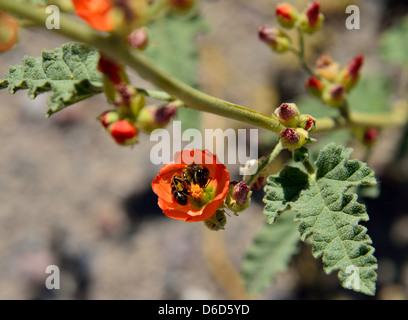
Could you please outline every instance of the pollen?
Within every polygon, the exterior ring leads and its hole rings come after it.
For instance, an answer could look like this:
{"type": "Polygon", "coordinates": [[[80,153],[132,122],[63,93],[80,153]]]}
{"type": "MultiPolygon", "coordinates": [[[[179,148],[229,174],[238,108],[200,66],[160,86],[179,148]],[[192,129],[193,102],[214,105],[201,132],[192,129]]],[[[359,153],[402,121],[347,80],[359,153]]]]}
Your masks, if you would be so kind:
{"type": "Polygon", "coordinates": [[[190,196],[194,198],[201,198],[203,194],[203,188],[202,188],[197,184],[191,184],[190,188],[189,189],[190,196]]]}

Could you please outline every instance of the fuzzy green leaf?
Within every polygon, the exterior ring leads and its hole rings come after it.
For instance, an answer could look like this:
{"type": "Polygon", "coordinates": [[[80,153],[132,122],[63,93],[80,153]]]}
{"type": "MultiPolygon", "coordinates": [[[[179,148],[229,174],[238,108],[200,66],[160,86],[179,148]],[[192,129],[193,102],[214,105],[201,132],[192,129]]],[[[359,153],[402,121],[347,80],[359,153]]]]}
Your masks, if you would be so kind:
{"type": "Polygon", "coordinates": [[[371,246],[372,241],[367,234],[367,229],[359,224],[359,222],[368,220],[365,206],[357,202],[357,195],[350,192],[350,188],[362,185],[375,185],[374,172],[364,163],[357,160],[349,160],[352,149],[346,149],[333,143],[327,146],[321,151],[315,164],[317,168],[316,175],[309,175],[298,168],[287,166],[277,175],[268,177],[264,200],[266,204],[264,212],[270,223],[274,222],[278,216],[288,209],[296,212],[295,220],[299,222],[299,230],[303,241],[307,240],[311,242],[313,250],[313,255],[317,258],[321,256],[325,272],[330,273],[335,270],[339,270],[338,276],[343,286],[368,295],[374,295],[375,291],[377,261],[373,254],[375,249],[371,246]]]}
{"type": "Polygon", "coordinates": [[[408,67],[408,57],[407,53],[408,47],[408,17],[405,17],[395,25],[388,30],[381,36],[380,49],[380,53],[384,60],[395,65],[399,65],[403,66],[408,67]]]}
{"type": "MultiPolygon", "coordinates": [[[[206,21],[201,15],[189,16],[172,14],[155,21],[149,27],[149,36],[153,44],[146,51],[146,55],[152,59],[159,66],[177,78],[191,86],[197,87],[198,83],[198,76],[197,72],[199,59],[197,45],[195,39],[197,35],[206,31],[208,27],[206,21]]],[[[182,121],[183,130],[190,128],[200,128],[200,113],[194,109],[186,108],[179,109],[177,118],[182,121]]]]}
{"type": "Polygon", "coordinates": [[[42,93],[52,91],[48,101],[49,107],[47,114],[49,116],[58,111],[70,105],[103,92],[102,76],[97,69],[99,55],[97,51],[79,43],[69,43],[53,50],[43,50],[41,57],[23,57],[22,65],[12,66],[5,75],[4,79],[0,80],[0,89],[8,88],[9,92],[13,94],[18,91],[27,89],[29,98],[33,99],[42,93]]]}
{"type": "Polygon", "coordinates": [[[280,272],[287,270],[289,264],[293,255],[298,252],[299,233],[297,229],[297,224],[293,222],[295,212],[289,212],[284,215],[274,224],[265,224],[257,234],[247,252],[243,263],[241,272],[247,291],[252,294],[261,293],[264,289],[273,284],[276,275],[280,272]]]}

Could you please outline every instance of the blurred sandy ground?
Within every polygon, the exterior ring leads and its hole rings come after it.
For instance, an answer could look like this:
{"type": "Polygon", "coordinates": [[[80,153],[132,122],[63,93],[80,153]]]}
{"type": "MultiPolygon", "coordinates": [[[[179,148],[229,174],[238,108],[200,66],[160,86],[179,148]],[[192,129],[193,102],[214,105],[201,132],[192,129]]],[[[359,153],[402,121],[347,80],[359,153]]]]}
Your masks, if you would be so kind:
{"type": "MultiPolygon", "coordinates": [[[[226,231],[215,234],[207,231],[201,223],[189,224],[165,218],[156,204],[156,198],[149,185],[160,168],[150,163],[149,152],[153,144],[145,134],[135,148],[121,148],[114,144],[95,119],[103,111],[109,107],[101,96],[77,104],[49,119],[45,118],[47,94],[30,101],[24,91],[12,96],[5,91],[0,91],[0,137],[1,153],[0,164],[0,299],[56,298],[61,299],[211,299],[246,298],[235,278],[246,249],[263,221],[262,207],[259,201],[237,217],[229,217],[226,231]],[[47,290],[44,286],[46,265],[55,264],[61,268],[61,290],[47,290]],[[225,262],[225,252],[231,260],[225,262]]],[[[204,92],[269,113],[278,105],[289,91],[293,96],[304,93],[303,82],[304,76],[293,57],[275,55],[257,39],[257,27],[263,24],[275,25],[273,14],[277,1],[213,0],[203,2],[203,13],[212,25],[211,31],[198,39],[201,57],[200,82],[204,92]]],[[[380,69],[376,55],[377,35],[381,10],[374,2],[359,4],[362,12],[362,30],[345,32],[343,8],[352,1],[323,2],[322,7],[331,21],[326,29],[312,40],[307,50],[312,55],[326,47],[334,57],[344,63],[359,52],[365,54],[371,70],[380,69]]],[[[353,294],[338,288],[336,275],[324,276],[318,263],[311,258],[309,247],[299,258],[304,268],[292,268],[278,276],[277,283],[258,298],[265,299],[300,298],[308,284],[322,286],[323,292],[313,292],[305,297],[353,298],[353,294]]],[[[21,31],[21,41],[13,50],[0,56],[0,73],[4,74],[10,64],[19,64],[24,54],[38,56],[43,48],[52,49],[67,41],[45,31],[21,31]]],[[[394,261],[386,260],[385,286],[378,298],[406,298],[407,283],[397,283],[389,273],[396,268],[394,261]]],[[[241,128],[242,124],[206,114],[204,118],[204,128],[241,128]]],[[[145,85],[143,81],[133,75],[135,85],[145,85]]],[[[372,161],[371,165],[381,170],[381,161],[372,161]]],[[[237,166],[230,166],[230,171],[237,178],[237,166]]],[[[301,7],[306,1],[297,1],[301,7]]],[[[405,261],[405,279],[408,268],[405,261]]]]}

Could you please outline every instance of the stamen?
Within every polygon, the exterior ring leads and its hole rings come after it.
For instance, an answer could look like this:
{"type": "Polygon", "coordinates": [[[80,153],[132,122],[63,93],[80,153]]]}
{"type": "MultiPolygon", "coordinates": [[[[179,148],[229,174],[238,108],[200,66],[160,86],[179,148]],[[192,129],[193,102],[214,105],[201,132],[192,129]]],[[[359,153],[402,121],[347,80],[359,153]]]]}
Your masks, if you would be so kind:
{"type": "Polygon", "coordinates": [[[190,196],[192,196],[194,198],[201,198],[203,194],[203,188],[202,188],[197,184],[191,184],[189,190],[190,196]]]}

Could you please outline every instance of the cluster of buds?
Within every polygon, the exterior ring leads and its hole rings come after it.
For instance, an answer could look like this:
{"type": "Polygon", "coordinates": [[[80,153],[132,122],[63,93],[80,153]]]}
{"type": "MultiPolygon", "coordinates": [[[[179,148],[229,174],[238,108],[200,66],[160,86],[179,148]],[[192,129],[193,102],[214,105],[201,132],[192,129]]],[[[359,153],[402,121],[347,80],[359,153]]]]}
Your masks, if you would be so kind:
{"type": "Polygon", "coordinates": [[[139,129],[149,133],[156,129],[165,127],[175,115],[177,107],[171,103],[160,107],[154,106],[146,106],[145,96],[136,89],[131,86],[124,71],[123,66],[101,55],[99,62],[98,69],[104,76],[104,82],[105,94],[109,102],[117,108],[105,112],[98,118],[102,125],[119,145],[132,145],[138,142],[138,137],[139,129]]]}
{"type": "Polygon", "coordinates": [[[312,116],[300,113],[295,103],[283,103],[275,110],[274,115],[280,122],[288,128],[281,131],[279,135],[283,147],[293,152],[295,150],[300,148],[304,145],[313,141],[309,136],[309,133],[315,129],[315,120],[312,116]]]}
{"type": "MultiPolygon", "coordinates": [[[[314,33],[320,29],[324,21],[324,17],[320,10],[320,6],[318,2],[314,1],[301,13],[298,12],[296,8],[286,3],[279,4],[276,8],[275,15],[280,26],[285,29],[291,29],[296,27],[303,32],[310,34],[314,33]]],[[[258,30],[259,39],[268,45],[275,51],[279,53],[283,53],[291,48],[291,39],[284,31],[278,28],[273,28],[266,26],[261,26],[258,30]]]]}
{"type": "Polygon", "coordinates": [[[355,87],[360,77],[360,72],[364,59],[363,55],[358,55],[355,57],[347,64],[341,68],[339,63],[333,60],[327,53],[323,53],[317,60],[315,64],[315,72],[318,77],[311,77],[307,79],[305,85],[309,93],[321,99],[323,103],[333,107],[338,107],[342,105],[348,92],[355,87]]]}
{"type": "Polygon", "coordinates": [[[76,14],[90,25],[94,29],[100,31],[113,33],[117,37],[122,39],[127,42],[130,46],[139,50],[144,50],[149,43],[149,39],[146,27],[152,21],[169,12],[185,13],[191,10],[195,5],[198,0],[171,0],[149,1],[115,0],[71,0],[76,14]]]}

